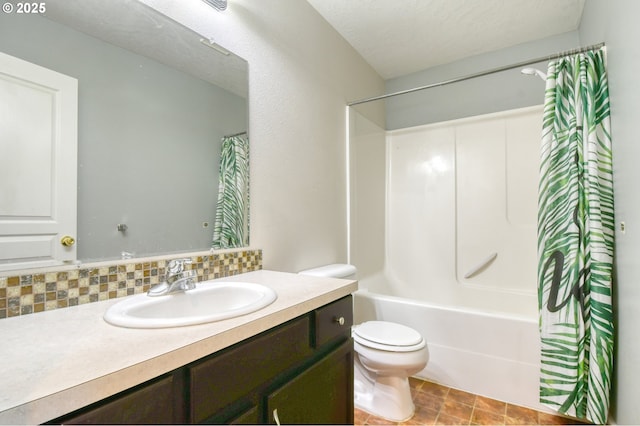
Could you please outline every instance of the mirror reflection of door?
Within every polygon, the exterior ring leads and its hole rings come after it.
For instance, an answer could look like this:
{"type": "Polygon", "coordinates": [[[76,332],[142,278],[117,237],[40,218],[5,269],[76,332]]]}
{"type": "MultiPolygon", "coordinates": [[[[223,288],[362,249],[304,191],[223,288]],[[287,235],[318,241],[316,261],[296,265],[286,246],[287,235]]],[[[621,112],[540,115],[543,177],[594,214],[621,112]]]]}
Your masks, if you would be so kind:
{"type": "Polygon", "coordinates": [[[59,73],[5,54],[0,53],[0,270],[18,265],[29,267],[54,265],[75,260],[77,164],[77,80],[59,73]]]}

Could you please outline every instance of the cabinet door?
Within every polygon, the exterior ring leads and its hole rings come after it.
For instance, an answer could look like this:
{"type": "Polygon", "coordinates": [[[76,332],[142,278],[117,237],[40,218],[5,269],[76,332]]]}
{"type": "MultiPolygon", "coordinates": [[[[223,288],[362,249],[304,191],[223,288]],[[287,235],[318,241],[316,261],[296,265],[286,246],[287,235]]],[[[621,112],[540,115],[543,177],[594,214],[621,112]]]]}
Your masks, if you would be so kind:
{"type": "Polygon", "coordinates": [[[260,423],[260,412],[258,407],[254,406],[247,410],[243,413],[234,418],[229,421],[229,424],[236,425],[255,425],[260,423]]]}
{"type": "Polygon", "coordinates": [[[268,419],[270,424],[275,424],[275,412],[281,424],[353,424],[354,407],[353,402],[353,345],[352,340],[348,340],[308,369],[289,382],[267,396],[267,403],[268,419]]]}

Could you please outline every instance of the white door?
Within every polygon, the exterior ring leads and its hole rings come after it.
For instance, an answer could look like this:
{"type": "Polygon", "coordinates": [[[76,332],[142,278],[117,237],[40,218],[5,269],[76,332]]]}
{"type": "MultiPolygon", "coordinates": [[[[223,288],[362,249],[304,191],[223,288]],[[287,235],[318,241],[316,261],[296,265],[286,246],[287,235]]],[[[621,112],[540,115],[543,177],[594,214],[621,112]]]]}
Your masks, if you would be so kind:
{"type": "Polygon", "coordinates": [[[77,80],[70,77],[5,54],[0,53],[0,270],[54,265],[75,261],[77,170],[77,80]]]}

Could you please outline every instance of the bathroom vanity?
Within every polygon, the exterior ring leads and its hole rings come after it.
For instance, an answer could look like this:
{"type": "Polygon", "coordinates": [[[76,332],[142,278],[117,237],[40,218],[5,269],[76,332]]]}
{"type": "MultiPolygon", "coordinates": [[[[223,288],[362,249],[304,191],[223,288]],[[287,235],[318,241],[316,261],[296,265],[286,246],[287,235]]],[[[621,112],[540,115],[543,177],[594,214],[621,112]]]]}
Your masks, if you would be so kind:
{"type": "Polygon", "coordinates": [[[278,299],[266,308],[245,316],[197,326],[149,330],[119,328],[105,323],[100,316],[114,301],[96,303],[13,319],[0,320],[0,332],[9,334],[9,361],[23,364],[0,374],[0,380],[14,393],[0,401],[0,423],[180,423],[224,423],[247,424],[274,423],[353,423],[353,351],[350,329],[352,322],[352,302],[350,294],[357,289],[357,281],[311,277],[268,271],[257,271],[223,279],[258,283],[272,287],[278,294],[278,299]],[[39,347],[32,339],[43,338],[59,329],[58,340],[53,335],[39,347]],[[13,346],[20,337],[23,355],[13,346]],[[79,333],[90,333],[83,342],[79,333]],[[20,374],[26,368],[31,371],[26,374],[20,374]]]}

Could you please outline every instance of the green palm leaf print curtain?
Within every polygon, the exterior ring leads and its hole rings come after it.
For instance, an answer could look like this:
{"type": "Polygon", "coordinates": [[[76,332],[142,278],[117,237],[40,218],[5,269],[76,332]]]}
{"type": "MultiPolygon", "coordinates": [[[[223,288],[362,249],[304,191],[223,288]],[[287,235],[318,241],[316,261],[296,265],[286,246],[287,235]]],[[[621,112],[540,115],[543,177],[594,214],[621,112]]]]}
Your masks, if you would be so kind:
{"type": "Polygon", "coordinates": [[[538,237],[538,297],[540,310],[541,364],[540,402],[564,414],[603,424],[607,419],[613,362],[614,331],[612,305],[612,270],[614,243],[614,213],[609,101],[604,49],[562,58],[549,62],[545,96],[539,190],[538,237]]]}
{"type": "Polygon", "coordinates": [[[219,188],[212,245],[213,249],[235,248],[247,246],[249,237],[249,143],[246,135],[236,135],[223,138],[221,152],[219,178],[219,188]]]}

